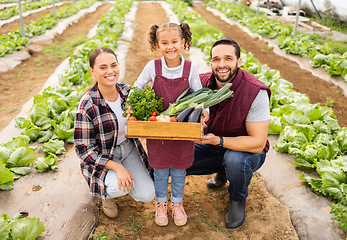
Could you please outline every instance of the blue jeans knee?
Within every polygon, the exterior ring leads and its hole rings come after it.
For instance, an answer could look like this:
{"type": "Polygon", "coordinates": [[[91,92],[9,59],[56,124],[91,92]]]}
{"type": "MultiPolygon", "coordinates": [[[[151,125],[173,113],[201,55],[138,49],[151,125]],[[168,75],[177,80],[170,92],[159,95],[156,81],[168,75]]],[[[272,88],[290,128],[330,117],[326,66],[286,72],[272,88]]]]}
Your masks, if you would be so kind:
{"type": "Polygon", "coordinates": [[[245,200],[248,195],[248,187],[254,172],[258,170],[263,164],[266,156],[266,152],[264,151],[261,153],[254,153],[235,151],[231,150],[227,150],[224,155],[223,162],[223,166],[224,166],[227,178],[230,183],[228,190],[232,199],[237,200],[245,200]]]}

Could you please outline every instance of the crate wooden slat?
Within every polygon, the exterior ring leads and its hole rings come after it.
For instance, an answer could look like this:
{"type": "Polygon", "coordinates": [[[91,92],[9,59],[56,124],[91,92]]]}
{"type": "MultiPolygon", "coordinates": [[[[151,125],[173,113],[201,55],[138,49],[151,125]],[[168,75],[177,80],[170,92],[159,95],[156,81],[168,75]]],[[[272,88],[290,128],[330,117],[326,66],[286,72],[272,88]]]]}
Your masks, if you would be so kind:
{"type": "Polygon", "coordinates": [[[180,140],[201,140],[203,133],[203,123],[174,122],[162,122],[140,121],[127,121],[127,129],[126,134],[128,138],[136,138],[157,139],[180,140]]]}

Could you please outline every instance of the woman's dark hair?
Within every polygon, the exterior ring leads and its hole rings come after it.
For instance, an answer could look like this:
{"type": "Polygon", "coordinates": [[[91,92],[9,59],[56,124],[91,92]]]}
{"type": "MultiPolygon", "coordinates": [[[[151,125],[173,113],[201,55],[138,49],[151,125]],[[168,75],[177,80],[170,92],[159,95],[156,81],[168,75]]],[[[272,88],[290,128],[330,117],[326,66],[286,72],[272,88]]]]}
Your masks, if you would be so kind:
{"type": "Polygon", "coordinates": [[[100,54],[104,52],[112,54],[116,57],[117,63],[118,61],[117,57],[115,53],[112,49],[111,49],[107,47],[99,47],[95,49],[94,49],[92,53],[90,54],[89,59],[89,66],[92,68],[94,68],[95,60],[100,54]]]}
{"type": "Polygon", "coordinates": [[[181,39],[185,39],[184,49],[188,52],[192,44],[192,33],[188,24],[186,23],[181,23],[180,25],[176,23],[165,23],[160,26],[156,25],[155,24],[151,26],[149,34],[149,39],[150,49],[151,51],[155,51],[157,47],[158,41],[158,37],[160,33],[161,32],[165,30],[170,29],[176,28],[179,32],[181,39]]]}
{"type": "Polygon", "coordinates": [[[238,60],[240,58],[240,54],[241,50],[238,44],[233,40],[229,38],[222,38],[224,39],[217,40],[212,46],[210,52],[210,56],[212,59],[212,50],[215,46],[222,45],[230,45],[234,46],[235,50],[235,54],[238,60]]]}

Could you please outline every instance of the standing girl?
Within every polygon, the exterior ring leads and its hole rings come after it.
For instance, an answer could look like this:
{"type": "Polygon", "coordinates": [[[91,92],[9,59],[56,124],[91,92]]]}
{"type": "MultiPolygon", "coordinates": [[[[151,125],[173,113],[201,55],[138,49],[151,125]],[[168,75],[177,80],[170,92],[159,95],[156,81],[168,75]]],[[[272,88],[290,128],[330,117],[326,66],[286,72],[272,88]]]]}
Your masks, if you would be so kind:
{"type": "Polygon", "coordinates": [[[121,106],[125,101],[129,92],[129,86],[125,84],[117,83],[119,76],[119,67],[116,55],[113,50],[105,47],[101,47],[95,49],[90,55],[89,60],[90,68],[90,72],[94,78],[93,83],[81,99],[76,112],[74,134],[74,141],[76,153],[81,160],[80,165],[82,173],[89,186],[90,190],[93,195],[102,199],[103,212],[109,217],[116,217],[118,213],[117,207],[114,198],[128,194],[136,201],[148,202],[152,200],[155,194],[153,181],[149,174],[149,167],[146,154],[139,139],[125,139],[125,124],[126,120],[123,116],[123,111],[121,106]]]}
{"type": "MultiPolygon", "coordinates": [[[[189,50],[191,43],[191,33],[189,25],[185,23],[179,25],[175,23],[167,23],[160,26],[154,25],[151,26],[149,36],[150,49],[154,52],[157,48],[164,56],[160,59],[151,60],[145,67],[134,84],[138,89],[143,89],[150,81],[152,87],[159,98],[163,98],[163,109],[166,110],[170,103],[175,102],[179,95],[189,87],[193,92],[202,88],[197,68],[192,62],[185,60],[180,53],[182,49],[189,50]]],[[[168,188],[168,180],[171,175],[171,204],[174,223],[178,226],[184,226],[188,220],[182,204],[186,173],[186,169],[192,165],[194,158],[194,141],[172,140],[159,140],[147,139],[147,146],[150,164],[154,169],[154,179],[156,198],[156,210],[155,221],[158,226],[166,226],[168,223],[167,210],[168,188]]],[[[207,121],[208,113],[204,110],[204,121],[207,121]]]]}

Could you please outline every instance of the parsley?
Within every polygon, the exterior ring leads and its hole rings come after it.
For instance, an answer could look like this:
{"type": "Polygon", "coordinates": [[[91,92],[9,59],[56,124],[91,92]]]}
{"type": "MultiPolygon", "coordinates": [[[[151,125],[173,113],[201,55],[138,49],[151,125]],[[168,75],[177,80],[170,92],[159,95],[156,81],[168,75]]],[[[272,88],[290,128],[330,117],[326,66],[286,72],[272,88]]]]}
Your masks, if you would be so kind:
{"type": "Polygon", "coordinates": [[[163,111],[163,99],[161,98],[159,99],[155,94],[154,90],[152,90],[148,85],[142,90],[141,90],[133,86],[130,87],[132,91],[128,98],[123,107],[125,117],[126,115],[126,109],[128,105],[132,111],[132,116],[136,117],[138,121],[148,121],[149,117],[151,116],[153,111],[157,111],[158,113],[163,111]]]}

